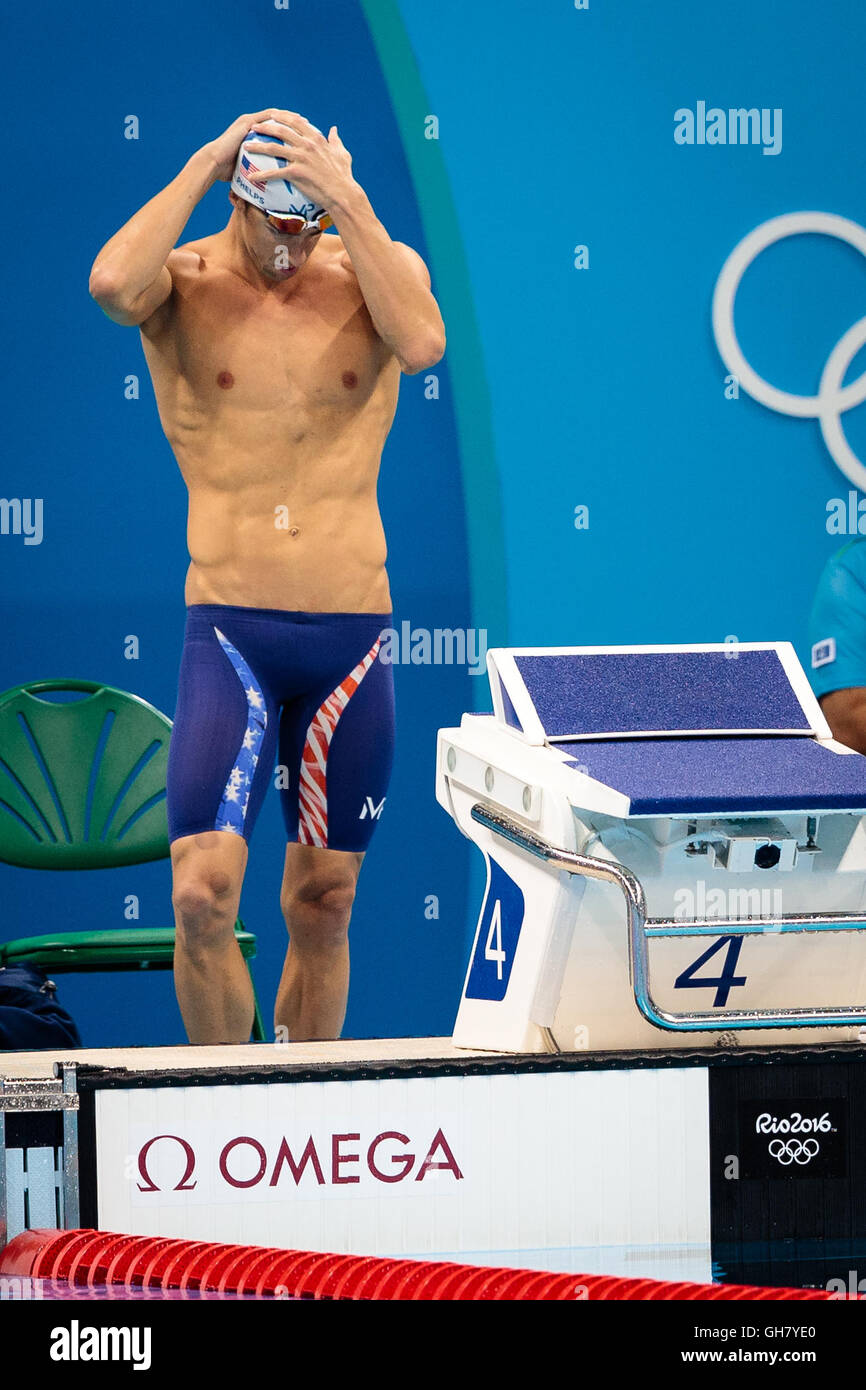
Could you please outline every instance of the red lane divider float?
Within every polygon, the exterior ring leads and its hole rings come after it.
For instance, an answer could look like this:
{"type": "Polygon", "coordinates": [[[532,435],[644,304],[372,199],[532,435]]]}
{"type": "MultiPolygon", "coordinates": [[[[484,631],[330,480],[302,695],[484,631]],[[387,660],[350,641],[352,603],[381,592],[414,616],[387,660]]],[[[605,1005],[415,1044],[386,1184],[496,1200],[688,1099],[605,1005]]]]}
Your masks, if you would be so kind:
{"type": "Polygon", "coordinates": [[[281,1250],[256,1246],[232,1245],[171,1238],[124,1235],[90,1230],[28,1230],[17,1236],[0,1252],[0,1274],[67,1281],[78,1286],[106,1285],[254,1294],[262,1298],[286,1297],[337,1300],[576,1300],[827,1300],[832,1296],[825,1290],[789,1289],[658,1281],[647,1279],[472,1266],[453,1263],[281,1250]]]}

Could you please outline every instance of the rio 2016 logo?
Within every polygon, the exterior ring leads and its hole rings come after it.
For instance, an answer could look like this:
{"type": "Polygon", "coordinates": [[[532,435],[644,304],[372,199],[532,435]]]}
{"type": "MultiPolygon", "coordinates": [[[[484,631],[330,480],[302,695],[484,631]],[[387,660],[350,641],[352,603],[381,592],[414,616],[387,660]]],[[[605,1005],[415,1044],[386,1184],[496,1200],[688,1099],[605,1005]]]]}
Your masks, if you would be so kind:
{"type": "Polygon", "coordinates": [[[788,1134],[811,1133],[825,1133],[836,1132],[831,1124],[828,1113],[824,1113],[819,1117],[803,1116],[799,1111],[792,1111],[788,1117],[778,1118],[767,1111],[759,1114],[755,1123],[756,1133],[788,1134]]]}
{"type": "MultiPolygon", "coordinates": [[[[769,1112],[763,1112],[757,1116],[755,1123],[755,1133],[791,1136],[836,1133],[827,1113],[809,1116],[793,1109],[789,1115],[778,1117],[769,1112]]],[[[817,1138],[773,1138],[768,1145],[767,1153],[785,1168],[791,1165],[805,1166],[820,1153],[820,1144],[817,1138]]]]}

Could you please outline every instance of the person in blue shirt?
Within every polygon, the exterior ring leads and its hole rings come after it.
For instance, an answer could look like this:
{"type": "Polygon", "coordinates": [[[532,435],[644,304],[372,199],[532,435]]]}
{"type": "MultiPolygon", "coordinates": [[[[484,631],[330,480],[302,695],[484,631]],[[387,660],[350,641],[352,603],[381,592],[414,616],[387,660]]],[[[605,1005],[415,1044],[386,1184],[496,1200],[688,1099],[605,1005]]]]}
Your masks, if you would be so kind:
{"type": "Polygon", "coordinates": [[[821,576],[809,619],[809,639],[811,648],[810,681],[834,736],[838,741],[859,752],[866,753],[866,539],[856,538],[849,541],[830,557],[821,576]]]}

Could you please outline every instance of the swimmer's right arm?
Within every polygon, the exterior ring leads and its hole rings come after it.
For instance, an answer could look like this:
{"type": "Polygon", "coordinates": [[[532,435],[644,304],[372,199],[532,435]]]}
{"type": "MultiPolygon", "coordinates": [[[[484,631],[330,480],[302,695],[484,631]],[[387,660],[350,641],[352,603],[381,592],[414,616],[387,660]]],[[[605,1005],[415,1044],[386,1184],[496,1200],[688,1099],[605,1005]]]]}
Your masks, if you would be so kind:
{"type": "Polygon", "coordinates": [[[139,210],[106,244],[99,253],[90,272],[89,292],[110,319],[122,325],[138,325],[148,319],[172,292],[172,279],[166,261],[196,205],[216,180],[216,165],[206,146],[194,154],[173,181],[139,210]]]}
{"type": "Polygon", "coordinates": [[[106,244],[97,256],[90,273],[89,292],[108,317],[119,324],[133,326],[144,322],[168,299],[172,289],[172,274],[166,263],[196,205],[217,180],[230,181],[240,144],[254,123],[269,118],[266,111],[241,116],[220,136],[197,151],[171,183],[141,208],[106,244]]]}

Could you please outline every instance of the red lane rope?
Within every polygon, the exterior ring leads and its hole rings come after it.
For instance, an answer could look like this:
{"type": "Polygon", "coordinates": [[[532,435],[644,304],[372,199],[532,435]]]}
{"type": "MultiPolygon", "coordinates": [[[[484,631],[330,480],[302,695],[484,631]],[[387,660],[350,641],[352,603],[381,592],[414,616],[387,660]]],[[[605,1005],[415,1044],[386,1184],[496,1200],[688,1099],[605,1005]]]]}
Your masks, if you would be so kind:
{"type": "Polygon", "coordinates": [[[0,1274],[66,1280],[74,1285],[121,1284],[130,1287],[216,1290],[224,1293],[255,1292],[257,1296],[344,1300],[352,1299],[481,1301],[502,1300],[829,1300],[829,1291],[661,1281],[647,1279],[464,1265],[456,1263],[287,1250],[160,1237],[126,1235],[90,1230],[29,1230],[15,1237],[0,1253],[0,1274]]]}

